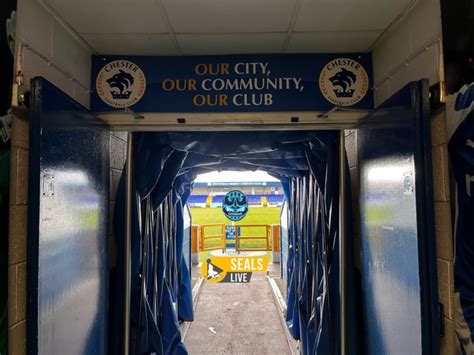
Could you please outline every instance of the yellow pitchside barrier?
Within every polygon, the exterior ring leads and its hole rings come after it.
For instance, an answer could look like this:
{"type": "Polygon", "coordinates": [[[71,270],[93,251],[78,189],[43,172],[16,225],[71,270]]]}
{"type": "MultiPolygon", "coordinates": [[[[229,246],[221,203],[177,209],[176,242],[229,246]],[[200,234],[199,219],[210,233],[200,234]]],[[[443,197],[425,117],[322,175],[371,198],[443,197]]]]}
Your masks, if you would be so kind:
{"type": "Polygon", "coordinates": [[[217,224],[192,225],[192,252],[195,264],[198,259],[198,253],[204,251],[218,250],[220,249],[225,250],[227,247],[227,243],[235,244],[235,248],[237,252],[244,251],[273,251],[275,255],[279,256],[280,250],[280,225],[257,224],[235,225],[235,240],[231,239],[227,240],[226,235],[226,224],[221,223],[217,224]]]}
{"type": "Polygon", "coordinates": [[[220,249],[225,249],[226,241],[225,224],[207,224],[200,226],[200,251],[206,251],[220,249]],[[213,229],[213,234],[206,234],[206,230],[210,230],[208,229],[213,229]],[[220,232],[215,232],[216,227],[220,227],[220,232]],[[206,243],[206,241],[213,241],[210,243],[206,243]],[[210,244],[212,245],[205,245],[210,244]]]}
{"type": "Polygon", "coordinates": [[[236,232],[235,247],[237,252],[244,251],[268,251],[272,250],[270,240],[272,230],[270,225],[262,224],[256,224],[252,225],[236,225],[236,232]],[[242,231],[243,228],[251,228],[255,231],[255,228],[265,228],[264,236],[258,235],[259,236],[245,235],[242,231]],[[241,245],[241,241],[249,241],[251,240],[264,240],[265,243],[265,247],[246,247],[241,245]]]}

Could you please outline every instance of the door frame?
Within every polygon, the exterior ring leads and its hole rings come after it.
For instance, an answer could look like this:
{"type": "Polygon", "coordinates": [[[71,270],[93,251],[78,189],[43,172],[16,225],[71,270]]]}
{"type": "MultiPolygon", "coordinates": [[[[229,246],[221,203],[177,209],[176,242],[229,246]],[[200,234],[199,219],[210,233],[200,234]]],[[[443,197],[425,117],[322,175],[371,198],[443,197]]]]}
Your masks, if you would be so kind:
{"type": "MultiPolygon", "coordinates": [[[[128,131],[129,143],[134,132],[159,131],[226,131],[230,130],[241,131],[264,130],[340,130],[338,163],[340,168],[339,181],[339,229],[340,233],[339,258],[339,270],[345,270],[346,245],[345,241],[347,234],[344,221],[347,198],[344,193],[346,184],[344,170],[345,172],[345,129],[357,129],[360,121],[370,117],[374,111],[358,110],[352,111],[335,107],[335,109],[325,113],[258,113],[259,118],[265,119],[266,123],[261,120],[251,121],[251,114],[197,114],[181,113],[171,114],[135,113],[131,111],[117,114],[112,113],[102,114],[98,117],[110,125],[111,130],[128,131]],[[301,114],[303,121],[297,120],[288,122],[288,117],[295,117],[295,114],[301,114]],[[278,118],[272,122],[266,118],[272,115],[278,118]],[[191,117],[189,121],[176,117],[191,117]],[[236,121],[242,118],[246,124],[236,121]]],[[[436,240],[429,237],[434,235],[434,211],[431,148],[431,133],[428,79],[406,84],[415,86],[411,93],[416,112],[421,118],[416,121],[416,132],[415,171],[417,175],[416,182],[416,198],[419,258],[420,272],[420,307],[421,315],[430,318],[421,320],[422,349],[424,354],[438,354],[440,329],[437,281],[436,252],[436,240]]],[[[346,344],[346,300],[345,293],[346,277],[345,272],[339,272],[339,284],[342,291],[339,302],[340,314],[340,327],[341,354],[349,354],[346,344]]],[[[132,156],[132,144],[128,144],[127,156],[132,156]]],[[[131,181],[131,176],[126,175],[126,181],[131,181]]],[[[131,204],[126,206],[127,211],[131,210],[131,204]]]]}
{"type": "Polygon", "coordinates": [[[420,233],[418,240],[419,260],[420,264],[421,308],[422,315],[426,315],[431,318],[422,323],[422,343],[423,351],[427,354],[440,354],[440,344],[439,340],[441,331],[440,305],[438,291],[438,277],[436,260],[437,256],[434,211],[434,202],[431,137],[431,118],[429,98],[429,87],[428,80],[422,80],[418,82],[419,90],[412,92],[414,102],[421,118],[416,121],[416,127],[415,131],[417,142],[415,156],[415,171],[417,175],[416,184],[416,203],[418,218],[418,229],[420,233]]]}
{"type": "MultiPolygon", "coordinates": [[[[128,131],[127,162],[125,167],[126,175],[126,202],[127,212],[126,216],[130,216],[131,204],[131,177],[133,161],[129,164],[132,153],[132,132],[139,131],[217,131],[232,130],[239,131],[262,130],[340,130],[339,167],[345,167],[345,154],[344,129],[354,129],[362,118],[370,116],[370,112],[359,110],[348,111],[337,108],[325,113],[277,113],[259,114],[259,116],[278,116],[276,121],[267,123],[248,114],[237,115],[221,114],[191,115],[187,113],[170,114],[167,120],[163,123],[156,121],[162,117],[151,114],[138,114],[128,110],[120,114],[107,114],[95,115],[101,120],[107,123],[111,131],[128,131]],[[242,122],[238,122],[239,116],[244,118],[242,122]]],[[[431,157],[430,127],[428,93],[427,80],[418,83],[420,91],[412,92],[412,99],[417,105],[417,110],[424,115],[421,120],[417,120],[416,137],[418,142],[415,157],[417,211],[419,211],[418,226],[421,236],[418,240],[420,265],[421,306],[422,315],[430,315],[430,320],[422,322],[423,349],[439,349],[439,316],[437,292],[437,271],[432,262],[436,257],[436,246],[428,236],[434,235],[434,212],[431,157]]],[[[38,120],[32,119],[31,124],[30,147],[29,204],[39,206],[40,185],[37,180],[33,181],[32,172],[40,172],[39,152],[33,148],[39,146],[40,137],[38,120]]],[[[344,216],[347,197],[341,192],[345,190],[345,170],[340,170],[339,179],[340,194],[339,198],[340,234],[340,285],[344,290],[345,280],[345,243],[344,216]]],[[[39,208],[29,210],[28,235],[38,234],[34,224],[30,223],[33,219],[39,220],[39,208]]],[[[345,321],[344,317],[345,299],[341,296],[340,305],[342,310],[340,323],[341,343],[345,344],[345,321]]],[[[28,264],[38,265],[37,254],[31,252],[35,247],[34,243],[29,243],[28,264]]],[[[131,238],[130,223],[126,217],[125,245],[129,245],[131,238]]],[[[28,266],[28,281],[38,283],[38,274],[28,266]]],[[[29,315],[38,314],[37,302],[28,301],[29,315]]],[[[35,320],[27,333],[38,327],[35,320]]],[[[127,281],[125,291],[129,294],[131,286],[127,281]]],[[[130,260],[129,254],[125,256],[125,261],[130,260]]],[[[348,353],[343,349],[342,354],[348,353]]]]}
{"type": "MultiPolygon", "coordinates": [[[[422,353],[427,355],[440,354],[441,323],[438,290],[438,283],[436,243],[434,211],[432,159],[430,98],[429,84],[427,78],[419,81],[409,83],[392,96],[393,97],[411,85],[410,92],[411,104],[416,116],[414,133],[415,147],[414,156],[415,188],[417,223],[417,239],[419,270],[421,333],[421,339],[422,353]]],[[[371,116],[377,114],[377,108],[363,120],[359,122],[358,126],[370,123],[371,116]]]]}
{"type": "MultiPolygon", "coordinates": [[[[45,131],[53,127],[67,131],[75,128],[97,134],[101,133],[105,135],[110,133],[109,127],[80,104],[68,95],[47,80],[41,77],[35,77],[32,81],[32,94],[29,125],[29,149],[28,164],[27,247],[26,314],[27,318],[26,341],[26,353],[34,355],[39,353],[40,311],[40,248],[42,223],[47,219],[42,220],[44,197],[53,196],[56,192],[54,186],[45,194],[46,175],[53,175],[48,179],[54,179],[54,174],[45,174],[42,165],[44,161],[42,157],[45,131]],[[57,100],[53,104],[49,103],[48,109],[44,109],[44,97],[48,91],[53,93],[57,100]],[[55,111],[68,116],[68,120],[60,121],[60,115],[51,119],[51,105],[60,107],[55,111]],[[44,115],[50,115],[45,120],[44,115]]],[[[103,209],[109,212],[109,176],[104,181],[103,201],[97,201],[99,207],[105,200],[107,206],[103,209]]],[[[102,226],[97,228],[104,237],[108,238],[109,230],[108,220],[102,226]]],[[[104,271],[107,265],[96,266],[95,272],[104,271]]],[[[108,139],[105,146],[101,152],[109,152],[108,139]]],[[[101,344],[104,348],[97,351],[106,351],[107,343],[101,344]]],[[[105,165],[110,165],[108,161],[109,156],[107,153],[105,165]]],[[[108,288],[108,269],[105,284],[108,288]]],[[[107,324],[101,330],[107,333],[107,324]]],[[[51,157],[58,152],[50,153],[51,157]]],[[[106,319],[100,320],[108,323],[106,319]]],[[[56,179],[54,183],[58,183],[58,179],[56,179]]],[[[102,298],[103,294],[97,297],[102,298]]]]}

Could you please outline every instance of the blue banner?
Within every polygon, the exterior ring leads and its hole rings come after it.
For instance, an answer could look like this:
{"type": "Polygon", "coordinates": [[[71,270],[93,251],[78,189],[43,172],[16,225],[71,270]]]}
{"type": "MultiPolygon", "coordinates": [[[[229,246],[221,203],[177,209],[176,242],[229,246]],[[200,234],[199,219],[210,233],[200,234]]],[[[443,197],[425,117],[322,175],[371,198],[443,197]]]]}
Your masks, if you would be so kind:
{"type": "Polygon", "coordinates": [[[170,57],[106,56],[94,56],[92,63],[92,79],[91,110],[96,113],[114,111],[129,108],[135,112],[169,113],[174,112],[198,113],[223,112],[263,112],[326,111],[336,106],[369,109],[373,109],[372,74],[372,62],[370,53],[353,54],[294,54],[170,57]]]}

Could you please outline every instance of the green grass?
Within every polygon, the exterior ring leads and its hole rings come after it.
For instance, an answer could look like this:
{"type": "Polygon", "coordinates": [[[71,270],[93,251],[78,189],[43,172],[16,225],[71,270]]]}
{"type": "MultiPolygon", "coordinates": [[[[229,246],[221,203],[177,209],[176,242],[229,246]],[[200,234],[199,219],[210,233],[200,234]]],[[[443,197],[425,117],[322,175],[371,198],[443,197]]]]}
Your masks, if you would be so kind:
{"type": "MultiPolygon", "coordinates": [[[[238,222],[235,222],[236,225],[259,224],[271,225],[272,224],[280,224],[280,213],[281,209],[277,207],[250,208],[244,219],[238,222]]],[[[228,225],[232,225],[232,222],[226,218],[221,208],[191,208],[192,223],[197,225],[221,223],[228,225]]],[[[243,236],[265,236],[265,228],[261,227],[242,227],[241,232],[243,236]]],[[[266,247],[266,242],[263,238],[258,240],[241,240],[241,248],[257,248],[262,249],[266,247]]],[[[220,233],[220,227],[210,227],[205,231],[206,235],[215,235],[220,233]]],[[[220,241],[217,239],[210,239],[206,241],[206,247],[210,247],[219,245],[220,241]]]]}
{"type": "MultiPolygon", "coordinates": [[[[250,207],[246,216],[240,221],[235,223],[236,225],[241,224],[279,224],[281,210],[280,207],[264,207],[260,208],[254,207],[255,208],[250,207]]],[[[194,224],[203,224],[224,223],[230,225],[233,223],[226,218],[221,208],[191,208],[192,222],[194,224]]]]}

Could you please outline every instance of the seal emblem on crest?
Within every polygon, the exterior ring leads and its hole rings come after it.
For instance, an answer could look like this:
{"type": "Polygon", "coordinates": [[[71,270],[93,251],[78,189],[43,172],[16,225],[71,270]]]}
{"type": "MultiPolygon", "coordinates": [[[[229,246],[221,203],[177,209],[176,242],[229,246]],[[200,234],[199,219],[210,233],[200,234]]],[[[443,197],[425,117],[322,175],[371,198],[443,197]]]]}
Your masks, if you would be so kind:
{"type": "Polygon", "coordinates": [[[222,205],[223,211],[225,215],[229,220],[234,221],[239,221],[244,218],[248,211],[248,203],[247,198],[245,194],[238,190],[232,190],[225,195],[224,200],[222,205]]]}
{"type": "Polygon", "coordinates": [[[368,92],[369,82],[368,74],[362,65],[358,62],[349,58],[339,58],[333,60],[326,64],[320,74],[319,80],[319,84],[322,95],[331,103],[338,106],[351,106],[362,100],[368,92]]]}
{"type": "Polygon", "coordinates": [[[125,60],[116,60],[104,65],[97,75],[96,84],[97,95],[109,106],[117,108],[125,108],[135,105],[143,96],[146,89],[146,79],[144,74],[140,67],[131,61],[125,60]]]}

